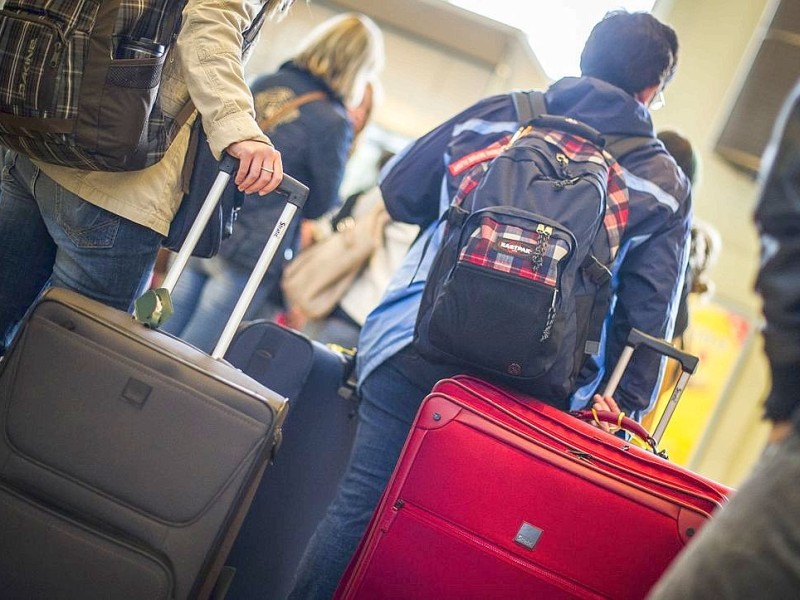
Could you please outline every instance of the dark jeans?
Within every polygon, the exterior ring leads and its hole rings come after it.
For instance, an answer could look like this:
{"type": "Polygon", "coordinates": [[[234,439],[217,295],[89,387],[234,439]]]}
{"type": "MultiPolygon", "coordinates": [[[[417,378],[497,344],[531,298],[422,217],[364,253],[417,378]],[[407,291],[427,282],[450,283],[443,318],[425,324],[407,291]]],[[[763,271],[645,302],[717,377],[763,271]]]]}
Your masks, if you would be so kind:
{"type": "Polygon", "coordinates": [[[374,370],[362,384],[358,428],[350,462],[339,487],[338,493],[310,541],[298,570],[295,586],[289,598],[293,600],[327,600],[331,598],[366,528],[393,471],[421,402],[437,381],[459,372],[452,367],[433,365],[422,359],[410,345],[374,370]]]}
{"type": "Polygon", "coordinates": [[[154,231],[113,214],[84,200],[55,183],[25,156],[7,150],[3,170],[0,197],[0,355],[11,338],[18,324],[41,291],[48,285],[70,289],[113,307],[127,311],[138,294],[146,290],[162,237],[154,231]]]}

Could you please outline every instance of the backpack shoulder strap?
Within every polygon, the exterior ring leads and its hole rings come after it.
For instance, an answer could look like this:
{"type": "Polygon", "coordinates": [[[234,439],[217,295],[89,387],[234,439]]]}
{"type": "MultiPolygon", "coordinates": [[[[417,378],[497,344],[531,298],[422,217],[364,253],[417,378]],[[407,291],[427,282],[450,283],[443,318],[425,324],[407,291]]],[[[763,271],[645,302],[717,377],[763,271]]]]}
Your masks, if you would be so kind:
{"type": "Polygon", "coordinates": [[[517,116],[519,122],[527,124],[536,118],[547,114],[547,107],[544,93],[540,91],[530,90],[528,91],[515,91],[511,93],[517,116]]]}
{"type": "Polygon", "coordinates": [[[247,30],[243,32],[243,39],[242,54],[245,55],[257,38],[263,25],[267,15],[269,4],[265,2],[252,22],[247,30]]]}
{"type": "Polygon", "coordinates": [[[642,136],[604,136],[606,141],[604,148],[619,162],[625,156],[638,149],[643,148],[654,143],[656,138],[642,136]]]}

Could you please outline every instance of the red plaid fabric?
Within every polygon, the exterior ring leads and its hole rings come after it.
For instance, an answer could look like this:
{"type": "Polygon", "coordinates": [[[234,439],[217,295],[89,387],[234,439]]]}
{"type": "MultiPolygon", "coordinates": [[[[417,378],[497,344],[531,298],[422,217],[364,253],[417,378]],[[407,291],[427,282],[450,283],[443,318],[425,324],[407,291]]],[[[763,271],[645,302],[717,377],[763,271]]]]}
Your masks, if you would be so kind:
{"type": "Polygon", "coordinates": [[[543,133],[533,130],[530,135],[537,135],[548,142],[561,148],[566,157],[572,161],[591,162],[608,165],[607,198],[606,213],[604,219],[604,225],[607,232],[611,256],[616,256],[625,227],[627,223],[629,211],[629,197],[627,188],[621,168],[615,159],[607,152],[599,149],[587,140],[573,135],[557,131],[550,131],[543,133]]]}
{"type": "Polygon", "coordinates": [[[616,256],[629,216],[629,195],[622,170],[618,162],[608,153],[604,152],[610,164],[607,191],[607,205],[604,223],[608,236],[612,256],[616,256]]]}
{"type": "Polygon", "coordinates": [[[557,284],[558,262],[569,253],[569,247],[564,240],[552,237],[547,234],[500,223],[489,217],[483,217],[480,224],[471,235],[468,242],[461,251],[458,261],[472,264],[536,282],[553,287],[557,284]]]}

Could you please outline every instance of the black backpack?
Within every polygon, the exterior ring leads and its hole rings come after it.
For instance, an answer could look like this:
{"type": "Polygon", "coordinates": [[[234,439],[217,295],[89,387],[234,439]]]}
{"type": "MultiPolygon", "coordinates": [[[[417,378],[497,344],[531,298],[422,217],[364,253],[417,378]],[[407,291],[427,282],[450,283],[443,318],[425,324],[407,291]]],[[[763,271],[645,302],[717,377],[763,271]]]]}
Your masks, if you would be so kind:
{"type": "MultiPolygon", "coordinates": [[[[628,194],[622,171],[600,133],[577,120],[547,114],[543,93],[518,91],[513,97],[521,128],[512,135],[468,155],[451,146],[449,173],[458,189],[446,214],[444,237],[427,279],[415,328],[415,344],[421,355],[435,362],[453,363],[517,387],[555,405],[565,405],[587,353],[598,353],[603,320],[609,307],[611,270],[628,218],[628,194]]],[[[617,157],[654,140],[647,138],[625,138],[610,144],[617,157]]]]}

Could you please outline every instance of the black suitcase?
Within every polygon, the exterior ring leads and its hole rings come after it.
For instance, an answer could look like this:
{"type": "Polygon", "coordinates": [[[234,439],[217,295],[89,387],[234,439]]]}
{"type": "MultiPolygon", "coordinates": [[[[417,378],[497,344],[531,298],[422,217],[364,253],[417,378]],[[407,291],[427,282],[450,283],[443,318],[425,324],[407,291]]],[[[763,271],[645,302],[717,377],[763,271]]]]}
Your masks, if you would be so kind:
{"type": "Polygon", "coordinates": [[[242,328],[235,337],[226,356],[228,361],[287,398],[290,408],[283,430],[283,440],[280,452],[264,477],[226,563],[236,570],[229,592],[229,600],[282,599],[290,592],[293,576],[306,545],[333,498],[346,465],[355,435],[357,402],[352,375],[354,360],[352,353],[311,340],[303,334],[269,321],[255,321],[242,328]]]}
{"type": "MultiPolygon", "coordinates": [[[[288,406],[284,398],[220,359],[249,301],[260,274],[273,256],[287,224],[307,196],[306,187],[287,177],[280,193],[288,197],[285,211],[214,353],[210,356],[177,339],[133,320],[131,316],[63,289],[49,289],[38,302],[0,365],[0,596],[6,600],[93,599],[165,600],[218,597],[225,592],[217,585],[225,559],[267,463],[277,447],[288,406]]],[[[165,289],[174,284],[205,224],[202,211],[165,281],[165,289]]],[[[207,200],[209,211],[237,163],[224,159],[220,175],[207,200]]],[[[169,294],[155,294],[150,303],[155,313],[164,312],[169,294]]]]}

